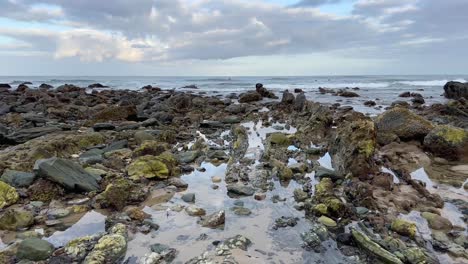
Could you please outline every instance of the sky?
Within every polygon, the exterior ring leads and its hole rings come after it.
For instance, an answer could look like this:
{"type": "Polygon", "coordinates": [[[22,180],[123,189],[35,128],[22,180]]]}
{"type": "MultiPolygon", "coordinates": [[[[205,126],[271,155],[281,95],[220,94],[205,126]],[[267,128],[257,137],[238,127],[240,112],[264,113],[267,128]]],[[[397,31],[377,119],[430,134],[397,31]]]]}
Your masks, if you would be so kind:
{"type": "Polygon", "coordinates": [[[468,42],[468,0],[211,0],[0,0],[0,75],[56,75],[79,76],[95,75],[108,76],[260,76],[328,75],[441,74],[467,74],[468,42]]]}

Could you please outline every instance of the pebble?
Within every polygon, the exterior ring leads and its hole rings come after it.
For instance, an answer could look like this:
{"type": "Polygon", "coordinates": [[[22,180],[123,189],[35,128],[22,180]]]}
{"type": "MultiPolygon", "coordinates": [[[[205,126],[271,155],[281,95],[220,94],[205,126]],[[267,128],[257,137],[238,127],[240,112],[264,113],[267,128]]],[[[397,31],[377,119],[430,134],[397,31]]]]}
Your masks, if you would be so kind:
{"type": "Polygon", "coordinates": [[[266,193],[258,193],[254,194],[255,201],[256,200],[261,201],[266,199],[266,193]]]}

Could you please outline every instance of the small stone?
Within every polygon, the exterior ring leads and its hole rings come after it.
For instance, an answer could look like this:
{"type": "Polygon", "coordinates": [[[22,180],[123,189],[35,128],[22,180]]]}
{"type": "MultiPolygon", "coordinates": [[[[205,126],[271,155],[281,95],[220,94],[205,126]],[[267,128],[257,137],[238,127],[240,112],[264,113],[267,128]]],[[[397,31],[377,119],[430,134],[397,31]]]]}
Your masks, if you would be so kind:
{"type": "Polygon", "coordinates": [[[194,205],[191,205],[187,207],[186,206],[185,211],[186,211],[188,215],[193,216],[202,216],[206,214],[206,211],[202,208],[198,207],[194,205]]]}
{"type": "Polygon", "coordinates": [[[224,225],[225,221],[225,212],[226,211],[222,210],[221,211],[213,213],[213,214],[203,217],[200,223],[202,226],[212,228],[216,228],[224,225]]]}
{"type": "Polygon", "coordinates": [[[266,193],[258,193],[254,194],[255,201],[256,200],[261,201],[266,199],[266,193]]]}
{"type": "Polygon", "coordinates": [[[195,201],[195,193],[187,193],[183,195],[182,195],[181,199],[186,202],[189,203],[194,203],[195,201]]]}
{"type": "Polygon", "coordinates": [[[213,183],[220,183],[222,180],[222,178],[218,176],[214,176],[211,178],[213,183]]]}
{"type": "Polygon", "coordinates": [[[53,245],[46,241],[36,238],[29,238],[22,241],[19,245],[17,255],[18,259],[25,259],[33,261],[37,261],[46,260],[52,253],[54,249],[53,245]]]}
{"type": "Polygon", "coordinates": [[[337,224],[334,220],[330,218],[325,216],[322,216],[318,218],[318,222],[319,222],[328,227],[336,227],[337,225],[337,224]]]}
{"type": "Polygon", "coordinates": [[[231,209],[236,215],[245,216],[247,216],[251,214],[252,213],[250,209],[240,206],[236,206],[231,209]]]}

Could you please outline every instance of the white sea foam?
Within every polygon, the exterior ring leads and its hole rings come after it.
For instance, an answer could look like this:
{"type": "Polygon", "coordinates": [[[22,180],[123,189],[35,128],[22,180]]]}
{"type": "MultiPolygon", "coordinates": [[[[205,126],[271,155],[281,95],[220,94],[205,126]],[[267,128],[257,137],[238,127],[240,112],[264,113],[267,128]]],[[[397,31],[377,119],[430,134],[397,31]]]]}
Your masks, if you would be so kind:
{"type": "MultiPolygon", "coordinates": [[[[427,81],[402,81],[398,82],[398,83],[406,85],[415,86],[443,86],[448,82],[451,80],[429,80],[427,81]]],[[[468,81],[464,79],[457,79],[452,81],[462,82],[464,83],[468,81]]]]}

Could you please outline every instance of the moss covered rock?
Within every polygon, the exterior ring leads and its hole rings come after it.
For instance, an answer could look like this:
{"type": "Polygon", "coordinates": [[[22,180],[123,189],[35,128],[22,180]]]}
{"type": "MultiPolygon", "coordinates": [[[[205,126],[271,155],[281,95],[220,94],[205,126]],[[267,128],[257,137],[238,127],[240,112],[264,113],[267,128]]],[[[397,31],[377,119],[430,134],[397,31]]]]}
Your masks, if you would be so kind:
{"type": "Polygon", "coordinates": [[[103,122],[114,121],[118,121],[131,120],[135,119],[137,114],[137,110],[135,106],[110,106],[98,112],[93,116],[91,120],[87,122],[87,125],[92,125],[96,123],[103,122]]]}
{"type": "Polygon", "coordinates": [[[354,239],[357,245],[358,245],[362,248],[368,253],[375,256],[380,260],[385,263],[392,264],[403,264],[403,262],[396,256],[383,248],[379,245],[373,241],[367,236],[361,232],[354,229],[351,232],[354,239]]]}
{"type": "Polygon", "coordinates": [[[320,216],[322,217],[319,217],[317,221],[322,224],[328,227],[336,227],[337,225],[337,224],[334,220],[330,218],[325,216],[320,216]]]}
{"type": "Polygon", "coordinates": [[[401,219],[397,219],[393,221],[391,225],[391,229],[401,235],[407,236],[413,238],[415,237],[417,229],[415,223],[411,222],[401,219]]]}
{"type": "Polygon", "coordinates": [[[34,201],[49,202],[59,197],[64,194],[64,189],[59,186],[56,184],[44,179],[38,179],[34,184],[29,187],[27,192],[28,194],[30,199],[34,201]]]}
{"type": "Polygon", "coordinates": [[[22,241],[19,245],[17,255],[18,259],[24,259],[33,261],[37,261],[46,260],[52,253],[54,249],[53,245],[46,241],[38,238],[29,238],[22,241]]]}
{"type": "Polygon", "coordinates": [[[468,159],[468,132],[464,129],[446,125],[438,126],[432,130],[430,132],[424,139],[424,147],[431,152],[438,156],[446,159],[453,160],[468,159]]]}
{"type": "Polygon", "coordinates": [[[436,230],[444,230],[448,231],[452,229],[453,227],[452,223],[447,219],[439,215],[432,213],[428,212],[424,212],[420,215],[428,221],[429,227],[436,230]]]}
{"type": "Polygon", "coordinates": [[[418,139],[422,139],[433,129],[433,125],[429,121],[405,108],[396,107],[392,109],[385,112],[377,117],[376,122],[376,126],[379,133],[381,132],[388,133],[390,132],[396,134],[400,139],[405,140],[418,139]]]}
{"type": "Polygon", "coordinates": [[[5,208],[3,207],[9,206],[17,202],[19,198],[19,196],[15,188],[2,181],[0,181],[0,209],[5,208]]]}
{"type": "Polygon", "coordinates": [[[111,228],[109,234],[101,237],[90,253],[85,257],[84,263],[91,264],[97,264],[116,263],[124,257],[127,249],[127,232],[126,227],[122,224],[117,224],[111,228]]]}
{"type": "Polygon", "coordinates": [[[333,194],[333,183],[330,178],[323,178],[315,187],[315,197],[319,200],[325,197],[327,197],[333,194]]]}
{"type": "Polygon", "coordinates": [[[20,209],[9,209],[4,212],[0,217],[0,229],[5,230],[10,230],[14,231],[21,228],[25,228],[30,226],[34,223],[34,219],[32,214],[31,212],[20,209]]]}
{"type": "Polygon", "coordinates": [[[136,157],[144,156],[149,155],[157,156],[170,149],[170,148],[167,143],[164,143],[153,140],[149,140],[145,141],[138,147],[134,150],[133,155],[136,157]]]}
{"type": "Polygon", "coordinates": [[[130,164],[128,168],[128,173],[131,178],[138,181],[142,177],[150,179],[166,179],[177,174],[177,167],[176,169],[177,162],[173,155],[169,153],[164,153],[158,156],[154,156],[148,155],[140,157],[130,164]]]}
{"type": "Polygon", "coordinates": [[[288,146],[291,144],[291,140],[286,134],[280,133],[272,133],[268,138],[268,142],[270,142],[272,144],[282,146],[288,146]]]}

